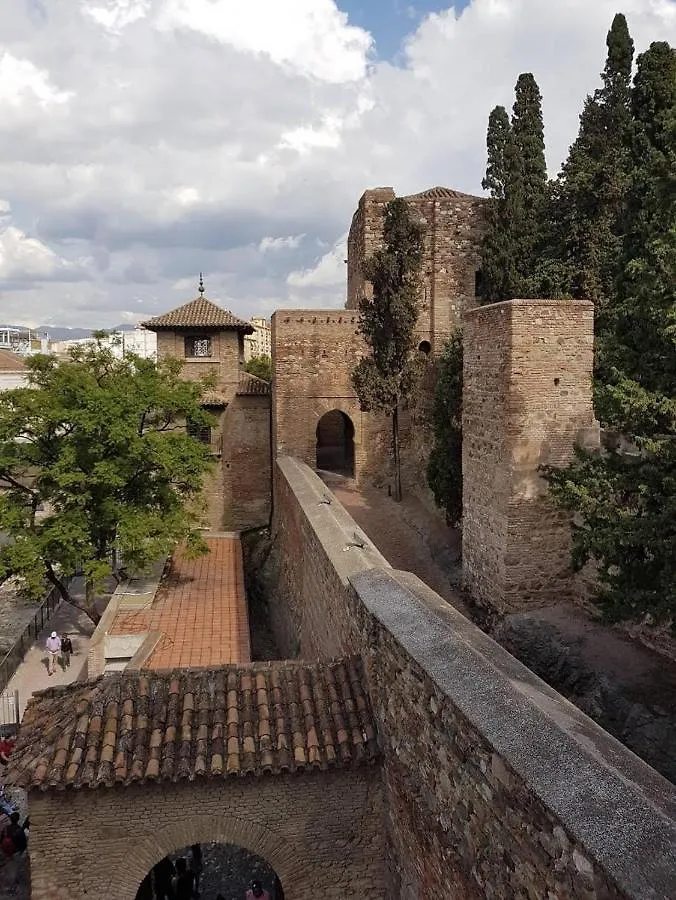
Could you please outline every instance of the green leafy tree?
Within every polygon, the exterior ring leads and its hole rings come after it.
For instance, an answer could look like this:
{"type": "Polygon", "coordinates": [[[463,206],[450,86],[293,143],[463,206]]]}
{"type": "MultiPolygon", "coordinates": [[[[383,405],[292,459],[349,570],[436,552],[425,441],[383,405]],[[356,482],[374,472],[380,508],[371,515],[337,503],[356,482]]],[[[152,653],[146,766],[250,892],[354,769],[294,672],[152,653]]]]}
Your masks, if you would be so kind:
{"type": "Polygon", "coordinates": [[[552,251],[560,261],[560,290],[576,298],[591,300],[595,305],[597,332],[604,327],[604,310],[614,294],[614,281],[617,276],[622,245],[622,214],[629,181],[630,160],[628,142],[630,120],[631,74],[634,48],[624,15],[616,14],[607,37],[607,59],[602,77],[604,85],[587,98],[580,119],[579,133],[553,189],[551,216],[553,227],[552,251]]]}
{"type": "Polygon", "coordinates": [[[536,262],[543,245],[543,226],[547,197],[547,181],[541,96],[536,80],[531,73],[523,73],[517,80],[511,125],[507,128],[505,110],[498,106],[491,114],[487,139],[488,165],[484,183],[495,202],[482,249],[482,296],[484,300],[495,301],[537,296],[541,291],[536,262]]]}
{"type": "Polygon", "coordinates": [[[272,361],[269,356],[265,355],[259,357],[255,357],[249,360],[245,365],[245,371],[267,382],[271,382],[272,378],[272,361]]]}
{"type": "Polygon", "coordinates": [[[617,298],[610,309],[595,397],[597,413],[602,423],[620,432],[635,447],[632,454],[615,450],[600,456],[578,451],[575,461],[567,469],[546,471],[557,503],[574,513],[574,562],[579,567],[592,558],[598,564],[601,602],[611,618],[640,618],[647,613],[676,621],[676,53],[667,43],[654,43],[639,59],[632,95],[631,178],[624,221],[625,237],[617,287],[617,298]]]}
{"type": "Polygon", "coordinates": [[[447,343],[437,365],[437,381],[435,387],[432,415],[434,439],[427,470],[428,483],[433,493],[436,504],[444,510],[447,523],[452,526],[458,525],[462,517],[462,409],[463,355],[462,332],[457,328],[447,343]]]}
{"type": "Polygon", "coordinates": [[[419,314],[419,290],[423,243],[423,227],[411,217],[405,200],[397,198],[387,204],[384,214],[384,245],[365,262],[364,275],[373,285],[373,296],[361,298],[359,305],[360,318],[358,330],[363,336],[369,352],[352,371],[352,382],[362,410],[384,412],[392,417],[392,440],[395,474],[395,499],[401,500],[401,476],[399,438],[399,412],[402,405],[411,397],[420,377],[421,363],[415,351],[415,328],[419,314]]]}
{"type": "Polygon", "coordinates": [[[4,393],[0,411],[0,529],[10,538],[0,549],[0,578],[12,575],[22,578],[27,594],[39,599],[48,583],[56,587],[64,599],[83,610],[95,623],[99,618],[94,601],[105,577],[116,573],[119,557],[131,570],[143,570],[183,539],[192,554],[206,550],[186,503],[199,493],[203,476],[209,465],[209,449],[186,433],[185,421],[209,426],[211,420],[198,403],[207,382],[181,381],[178,360],[152,361],[131,356],[117,360],[111,348],[103,347],[100,332],[95,343],[73,350],[68,361],[40,355],[28,360],[28,385],[4,393]],[[71,593],[69,579],[83,571],[86,589],[83,602],[71,593]]]}

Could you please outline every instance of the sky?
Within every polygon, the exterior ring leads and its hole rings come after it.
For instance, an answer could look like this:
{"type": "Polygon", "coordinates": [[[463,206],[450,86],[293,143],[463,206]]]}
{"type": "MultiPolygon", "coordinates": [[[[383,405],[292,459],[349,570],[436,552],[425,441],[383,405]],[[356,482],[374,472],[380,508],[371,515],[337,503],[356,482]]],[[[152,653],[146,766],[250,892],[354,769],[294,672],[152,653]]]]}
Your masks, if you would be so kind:
{"type": "Polygon", "coordinates": [[[676,0],[466,0],[453,6],[436,0],[44,0],[0,2],[0,323],[102,327],[134,322],[179,306],[196,296],[199,272],[203,270],[207,296],[243,317],[269,314],[281,307],[342,307],[346,294],[345,237],[360,195],[369,187],[391,186],[401,195],[440,185],[480,194],[484,165],[487,114],[499,102],[510,108],[518,73],[533,71],[542,91],[549,170],[555,175],[575,134],[584,96],[597,88],[605,59],[605,37],[615,12],[625,12],[638,52],[657,39],[676,44],[676,0]]]}

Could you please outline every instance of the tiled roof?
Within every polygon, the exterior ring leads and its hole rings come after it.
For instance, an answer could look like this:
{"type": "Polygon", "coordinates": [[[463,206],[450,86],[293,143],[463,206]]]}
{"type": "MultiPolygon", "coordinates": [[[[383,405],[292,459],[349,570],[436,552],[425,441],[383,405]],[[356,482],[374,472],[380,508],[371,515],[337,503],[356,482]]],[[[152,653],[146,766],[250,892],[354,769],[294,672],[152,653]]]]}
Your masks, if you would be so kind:
{"type": "Polygon", "coordinates": [[[473,196],[453,189],[438,186],[426,190],[419,193],[407,196],[405,199],[411,200],[418,199],[452,199],[465,198],[473,196]]]}
{"type": "Polygon", "coordinates": [[[375,760],[378,754],[375,726],[364,684],[363,663],[358,656],[332,662],[278,662],[205,670],[177,670],[167,673],[120,673],[41,692],[29,702],[5,780],[11,784],[41,789],[90,787],[148,781],[174,781],[193,778],[272,774],[289,771],[350,767],[375,760]]]}
{"type": "Polygon", "coordinates": [[[26,370],[26,365],[23,359],[13,352],[0,349],[0,371],[9,372],[20,372],[26,370]]]}
{"type": "Polygon", "coordinates": [[[207,390],[202,395],[199,402],[203,405],[214,406],[221,406],[225,407],[228,406],[229,401],[227,397],[220,392],[213,390],[207,390]]]}
{"type": "Polygon", "coordinates": [[[142,323],[145,328],[153,331],[157,330],[183,328],[202,328],[218,330],[237,329],[249,334],[254,332],[253,326],[235,316],[229,311],[223,309],[204,297],[199,297],[194,300],[176,309],[142,323]]]}
{"type": "Polygon", "coordinates": [[[261,395],[270,394],[271,390],[270,383],[260,378],[249,373],[241,373],[237,390],[237,394],[242,395],[261,395]]]}

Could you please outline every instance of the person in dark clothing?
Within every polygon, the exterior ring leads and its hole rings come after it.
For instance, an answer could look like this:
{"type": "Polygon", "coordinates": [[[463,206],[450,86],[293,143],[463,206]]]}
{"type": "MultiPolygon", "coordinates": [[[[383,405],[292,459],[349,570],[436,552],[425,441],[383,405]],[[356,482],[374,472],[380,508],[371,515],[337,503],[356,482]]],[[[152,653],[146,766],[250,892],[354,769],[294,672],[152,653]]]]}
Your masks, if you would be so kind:
{"type": "Polygon", "coordinates": [[[203,858],[200,844],[195,844],[191,846],[190,861],[190,870],[194,876],[194,893],[196,897],[199,896],[199,887],[201,874],[203,866],[203,858]]]}
{"type": "Polygon", "coordinates": [[[193,872],[188,869],[188,864],[186,859],[182,857],[176,860],[176,876],[174,880],[174,890],[175,900],[192,900],[195,884],[195,877],[193,872]]]}
{"type": "Polygon", "coordinates": [[[172,880],[174,873],[174,864],[165,856],[153,869],[153,875],[156,900],[175,900],[172,884],[172,880]]]}
{"type": "Polygon", "coordinates": [[[14,845],[15,852],[19,854],[23,853],[27,848],[27,840],[25,832],[26,822],[23,827],[19,823],[20,816],[18,812],[13,812],[10,817],[10,822],[7,828],[7,832],[11,838],[14,845]]]}

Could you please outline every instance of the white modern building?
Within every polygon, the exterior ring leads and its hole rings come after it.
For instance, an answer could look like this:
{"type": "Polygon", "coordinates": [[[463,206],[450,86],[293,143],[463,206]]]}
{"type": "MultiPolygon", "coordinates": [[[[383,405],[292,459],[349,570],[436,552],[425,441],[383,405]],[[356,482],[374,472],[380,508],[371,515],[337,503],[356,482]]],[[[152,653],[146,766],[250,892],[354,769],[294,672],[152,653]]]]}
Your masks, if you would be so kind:
{"type": "Polygon", "coordinates": [[[250,323],[254,329],[254,334],[244,336],[244,352],[245,362],[253,358],[264,356],[271,357],[271,329],[270,322],[264,318],[260,317],[255,317],[250,320],[250,323]]]}

